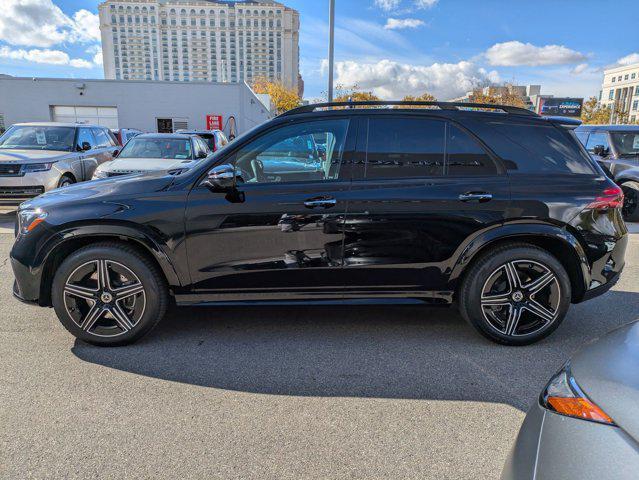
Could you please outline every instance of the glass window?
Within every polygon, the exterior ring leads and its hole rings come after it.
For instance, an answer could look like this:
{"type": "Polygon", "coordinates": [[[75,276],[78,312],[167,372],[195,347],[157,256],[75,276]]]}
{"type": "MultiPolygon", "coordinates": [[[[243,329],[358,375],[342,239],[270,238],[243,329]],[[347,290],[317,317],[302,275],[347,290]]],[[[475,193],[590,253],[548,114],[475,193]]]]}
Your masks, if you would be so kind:
{"type": "Polygon", "coordinates": [[[349,123],[348,119],[334,119],[321,121],[301,123],[280,128],[263,136],[241,148],[237,155],[236,166],[245,183],[294,182],[332,180],[338,178],[344,151],[345,141],[349,123]]]}
{"type": "Polygon", "coordinates": [[[609,95],[609,100],[613,100],[614,98],[614,90],[610,90],[609,95]]]}
{"type": "Polygon", "coordinates": [[[158,137],[148,137],[144,138],[136,137],[127,142],[117,158],[152,158],[172,160],[183,160],[192,159],[192,148],[190,139],[182,139],[158,137]]]}
{"type": "Polygon", "coordinates": [[[87,128],[80,128],[78,134],[77,145],[82,148],[85,142],[89,144],[91,148],[95,148],[96,142],[91,131],[91,129],[87,128]]]}
{"type": "Polygon", "coordinates": [[[481,145],[468,134],[460,129],[456,125],[449,124],[448,129],[446,150],[447,154],[447,175],[458,176],[493,175],[498,173],[496,166],[490,157],[481,145]]]}
{"type": "Polygon", "coordinates": [[[639,153],[639,132],[629,132],[611,132],[611,139],[617,153],[621,157],[636,157],[639,153]]]}
{"type": "Polygon", "coordinates": [[[366,173],[366,178],[404,178],[434,176],[444,175],[444,155],[445,123],[441,121],[422,118],[379,117],[370,119],[369,124],[366,173]]]}
{"type": "Polygon", "coordinates": [[[96,148],[105,148],[111,146],[110,140],[108,136],[104,130],[102,129],[93,129],[93,133],[96,141],[96,148]]]}
{"type": "MultiPolygon", "coordinates": [[[[6,132],[0,139],[0,149],[9,149],[13,148],[41,150],[70,151],[73,149],[73,144],[75,132],[75,128],[71,127],[43,126],[21,126],[17,125],[9,128],[6,132]]],[[[4,130],[4,119],[0,114],[0,130],[4,130]]]]}
{"type": "Polygon", "coordinates": [[[593,152],[595,146],[602,145],[605,149],[609,149],[609,145],[608,138],[607,134],[603,132],[592,132],[586,144],[586,148],[589,152],[593,152]]]}

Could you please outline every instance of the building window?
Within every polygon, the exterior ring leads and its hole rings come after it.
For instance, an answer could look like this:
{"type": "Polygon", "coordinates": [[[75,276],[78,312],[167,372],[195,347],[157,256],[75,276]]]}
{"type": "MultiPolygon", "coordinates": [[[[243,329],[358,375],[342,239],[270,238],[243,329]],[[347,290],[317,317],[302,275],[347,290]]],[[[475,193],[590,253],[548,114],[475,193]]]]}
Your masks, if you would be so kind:
{"type": "Polygon", "coordinates": [[[613,83],[616,82],[616,77],[612,77],[612,81],[613,83]]]}
{"type": "Polygon", "coordinates": [[[610,90],[609,95],[609,100],[613,100],[614,98],[614,90],[610,90]]]}
{"type": "Polygon", "coordinates": [[[639,106],[639,100],[635,100],[632,105],[632,110],[634,111],[638,110],[639,106]]]}
{"type": "Polygon", "coordinates": [[[635,96],[639,96],[639,86],[637,86],[635,90],[635,96]]]}
{"type": "Polygon", "coordinates": [[[629,75],[627,73],[624,78],[624,80],[628,80],[629,79],[629,75]]]}

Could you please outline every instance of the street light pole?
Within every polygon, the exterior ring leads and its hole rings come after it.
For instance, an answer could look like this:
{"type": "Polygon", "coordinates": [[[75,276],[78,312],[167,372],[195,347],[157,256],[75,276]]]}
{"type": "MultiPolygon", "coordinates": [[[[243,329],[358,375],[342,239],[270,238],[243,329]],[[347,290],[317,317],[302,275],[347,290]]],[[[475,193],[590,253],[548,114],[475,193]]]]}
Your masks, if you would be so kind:
{"type": "Polygon", "coordinates": [[[328,82],[328,102],[332,102],[334,95],[334,84],[333,86],[334,78],[334,33],[335,11],[335,0],[329,0],[329,44],[328,73],[329,77],[328,82]]]}

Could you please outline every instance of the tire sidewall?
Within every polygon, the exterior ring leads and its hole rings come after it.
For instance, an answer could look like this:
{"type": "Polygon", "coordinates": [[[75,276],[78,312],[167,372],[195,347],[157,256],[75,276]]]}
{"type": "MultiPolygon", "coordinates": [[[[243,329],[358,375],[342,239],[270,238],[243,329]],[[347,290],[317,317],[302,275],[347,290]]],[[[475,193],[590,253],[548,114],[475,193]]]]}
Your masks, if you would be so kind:
{"type": "MultiPolygon", "coordinates": [[[[639,182],[632,181],[628,181],[621,184],[621,187],[627,195],[627,190],[632,190],[635,196],[635,200],[639,203],[639,182]]],[[[628,215],[624,215],[624,220],[628,221],[633,222],[639,221],[639,204],[636,204],[633,212],[628,215]]]]}
{"type": "Polygon", "coordinates": [[[527,345],[537,342],[546,337],[556,330],[563,320],[571,304],[571,284],[567,273],[559,261],[552,255],[540,249],[533,247],[513,247],[498,251],[481,260],[469,275],[465,287],[462,314],[482,335],[496,342],[509,345],[527,345]],[[506,335],[495,329],[484,317],[481,305],[481,296],[485,282],[493,272],[508,262],[519,260],[530,260],[540,263],[551,270],[557,278],[560,288],[560,303],[556,318],[553,322],[545,326],[541,330],[525,335],[515,337],[506,335]]]}
{"type": "Polygon", "coordinates": [[[159,320],[163,313],[161,298],[163,286],[158,282],[152,271],[139,256],[126,250],[115,247],[97,246],[83,249],[72,255],[63,262],[56,272],[52,286],[52,301],[55,312],[63,326],[77,338],[91,344],[106,346],[118,346],[133,343],[151,330],[159,320]],[[67,312],[64,302],[64,286],[68,278],[79,265],[100,259],[109,260],[123,264],[135,274],[144,286],[146,297],[146,306],[143,316],[139,321],[130,331],[114,337],[102,337],[86,332],[76,324],[67,312]]]}

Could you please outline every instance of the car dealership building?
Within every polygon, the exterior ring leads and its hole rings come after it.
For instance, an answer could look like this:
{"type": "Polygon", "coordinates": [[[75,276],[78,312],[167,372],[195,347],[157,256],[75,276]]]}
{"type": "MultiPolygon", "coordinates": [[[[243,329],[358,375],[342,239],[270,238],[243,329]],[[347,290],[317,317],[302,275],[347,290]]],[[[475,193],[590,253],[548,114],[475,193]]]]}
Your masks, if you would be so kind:
{"type": "Polygon", "coordinates": [[[205,129],[220,128],[228,134],[239,134],[267,120],[273,115],[246,83],[175,82],[151,81],[31,78],[0,77],[0,128],[7,128],[14,123],[55,121],[99,124],[113,129],[122,128],[133,128],[148,132],[162,132],[166,133],[180,129],[205,129]]]}

